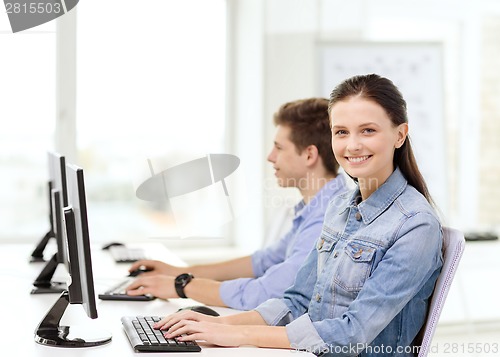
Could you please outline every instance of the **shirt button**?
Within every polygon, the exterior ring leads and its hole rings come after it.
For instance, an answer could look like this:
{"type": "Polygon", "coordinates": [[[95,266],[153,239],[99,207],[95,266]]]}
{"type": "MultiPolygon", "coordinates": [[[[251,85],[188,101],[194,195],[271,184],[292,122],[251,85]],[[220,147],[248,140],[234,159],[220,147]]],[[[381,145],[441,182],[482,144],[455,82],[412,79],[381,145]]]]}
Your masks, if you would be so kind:
{"type": "Polygon", "coordinates": [[[321,300],[321,296],[318,292],[318,294],[316,294],[315,300],[318,302],[322,301],[321,300]]]}
{"type": "Polygon", "coordinates": [[[356,220],[359,221],[360,221],[362,217],[360,213],[361,212],[357,212],[355,215],[356,220]]]}
{"type": "Polygon", "coordinates": [[[318,249],[321,250],[323,246],[324,242],[324,239],[321,239],[320,243],[319,241],[318,249]]]}
{"type": "Polygon", "coordinates": [[[362,255],[363,251],[364,250],[360,249],[354,253],[353,256],[355,259],[359,259],[362,255]]]}
{"type": "Polygon", "coordinates": [[[337,258],[339,253],[338,252],[337,250],[334,254],[334,258],[337,258]]]}

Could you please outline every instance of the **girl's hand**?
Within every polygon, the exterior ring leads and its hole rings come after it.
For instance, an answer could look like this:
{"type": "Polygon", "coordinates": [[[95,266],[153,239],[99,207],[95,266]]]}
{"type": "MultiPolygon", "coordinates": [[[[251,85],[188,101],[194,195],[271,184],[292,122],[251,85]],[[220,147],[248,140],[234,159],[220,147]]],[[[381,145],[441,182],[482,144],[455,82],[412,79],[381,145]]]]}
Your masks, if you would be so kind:
{"type": "Polygon", "coordinates": [[[183,310],[165,317],[154,325],[154,328],[166,331],[166,330],[170,330],[168,329],[182,320],[189,320],[199,322],[203,321],[207,322],[218,323],[222,323],[222,318],[214,316],[202,314],[191,310],[183,310]]]}
{"type": "Polygon", "coordinates": [[[163,331],[169,330],[165,334],[165,338],[175,338],[181,341],[187,341],[202,340],[219,346],[234,347],[244,344],[243,338],[244,336],[243,331],[246,326],[236,326],[223,324],[221,318],[206,315],[191,311],[183,311],[166,317],[154,325],[163,331]]]}

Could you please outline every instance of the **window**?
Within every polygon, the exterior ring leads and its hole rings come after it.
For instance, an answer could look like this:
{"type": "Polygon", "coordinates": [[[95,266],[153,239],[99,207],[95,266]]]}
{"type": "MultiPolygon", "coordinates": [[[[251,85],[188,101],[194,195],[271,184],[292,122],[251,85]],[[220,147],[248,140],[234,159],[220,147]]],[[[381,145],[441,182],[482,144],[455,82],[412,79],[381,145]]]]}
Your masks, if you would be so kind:
{"type": "Polygon", "coordinates": [[[226,4],[224,0],[198,0],[178,1],[148,0],[141,2],[126,0],[82,2],[78,5],[77,34],[77,148],[79,164],[85,169],[89,212],[95,240],[141,239],[149,236],[160,237],[175,236],[171,219],[165,210],[167,203],[143,202],[134,195],[136,187],[151,174],[147,159],[152,159],[154,172],[212,153],[225,152],[225,112],[226,4]]]}
{"type": "MultiPolygon", "coordinates": [[[[0,15],[0,44],[2,51],[0,71],[2,103],[0,110],[2,129],[0,133],[0,162],[2,166],[0,204],[3,218],[0,239],[35,242],[48,230],[47,151],[56,149],[84,168],[93,241],[141,239],[151,236],[168,236],[172,221],[165,212],[165,204],[140,201],[135,195],[136,186],[150,173],[147,159],[152,159],[156,171],[213,153],[227,153],[225,115],[226,51],[226,0],[194,0],[180,1],[148,0],[141,2],[127,0],[81,1],[76,8],[76,99],[76,143],[72,125],[56,128],[56,20],[13,35],[6,14],[0,15]],[[62,143],[62,149],[57,149],[55,142],[62,143]]],[[[68,53],[71,48],[58,48],[68,53]]]]}
{"type": "Polygon", "coordinates": [[[55,23],[51,22],[13,35],[6,12],[0,10],[0,46],[2,54],[0,58],[0,76],[2,83],[0,87],[0,97],[2,101],[0,108],[0,164],[2,171],[0,178],[0,210],[2,214],[0,241],[29,239],[31,241],[41,238],[49,229],[48,208],[48,189],[46,185],[48,178],[46,151],[53,148],[55,117],[55,84],[56,80],[55,67],[56,46],[55,23]]]}

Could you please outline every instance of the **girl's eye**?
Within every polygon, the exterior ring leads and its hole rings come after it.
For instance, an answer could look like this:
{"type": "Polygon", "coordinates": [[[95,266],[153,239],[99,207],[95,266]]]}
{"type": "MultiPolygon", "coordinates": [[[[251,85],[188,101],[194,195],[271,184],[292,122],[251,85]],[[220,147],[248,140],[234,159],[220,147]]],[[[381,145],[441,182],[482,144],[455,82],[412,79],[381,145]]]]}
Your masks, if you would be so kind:
{"type": "Polygon", "coordinates": [[[376,132],[374,131],[376,130],[369,128],[365,128],[367,129],[363,129],[363,132],[368,134],[376,132]]]}
{"type": "Polygon", "coordinates": [[[343,130],[337,130],[335,133],[335,135],[346,135],[347,133],[347,131],[343,130]]]}

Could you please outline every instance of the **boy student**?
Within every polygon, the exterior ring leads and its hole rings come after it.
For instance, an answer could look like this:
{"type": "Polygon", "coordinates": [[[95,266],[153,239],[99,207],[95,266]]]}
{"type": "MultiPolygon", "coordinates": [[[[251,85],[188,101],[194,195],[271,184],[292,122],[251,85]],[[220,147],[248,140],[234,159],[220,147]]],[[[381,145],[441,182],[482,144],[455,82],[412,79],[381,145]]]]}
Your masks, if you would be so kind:
{"type": "Polygon", "coordinates": [[[328,100],[323,98],[308,98],[287,103],[281,106],[274,116],[274,123],[277,127],[273,147],[267,159],[273,166],[278,183],[282,187],[288,187],[298,189],[303,199],[294,207],[295,211],[292,227],[286,234],[273,244],[257,251],[251,255],[217,263],[184,267],[177,267],[155,260],[142,260],[133,264],[129,270],[133,271],[143,266],[152,271],[140,275],[128,288],[128,295],[150,294],[162,298],[188,297],[208,305],[229,307],[241,310],[250,310],[270,298],[283,296],[284,291],[293,283],[297,272],[320,235],[325,211],[330,200],[346,190],[345,180],[338,172],[338,164],[334,157],[331,145],[332,138],[328,114],[328,100]]]}

